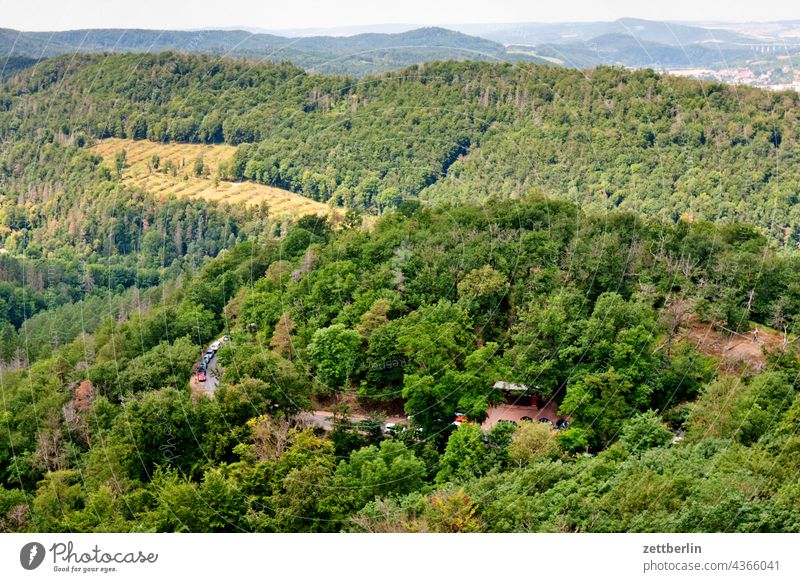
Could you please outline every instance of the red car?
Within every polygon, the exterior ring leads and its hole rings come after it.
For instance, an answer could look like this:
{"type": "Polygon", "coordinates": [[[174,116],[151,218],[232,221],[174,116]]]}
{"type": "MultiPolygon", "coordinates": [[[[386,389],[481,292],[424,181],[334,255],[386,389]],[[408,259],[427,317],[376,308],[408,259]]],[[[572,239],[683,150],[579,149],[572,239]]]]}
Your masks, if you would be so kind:
{"type": "Polygon", "coordinates": [[[198,372],[197,376],[197,380],[201,382],[205,382],[206,380],[206,372],[202,370],[198,372]]]}

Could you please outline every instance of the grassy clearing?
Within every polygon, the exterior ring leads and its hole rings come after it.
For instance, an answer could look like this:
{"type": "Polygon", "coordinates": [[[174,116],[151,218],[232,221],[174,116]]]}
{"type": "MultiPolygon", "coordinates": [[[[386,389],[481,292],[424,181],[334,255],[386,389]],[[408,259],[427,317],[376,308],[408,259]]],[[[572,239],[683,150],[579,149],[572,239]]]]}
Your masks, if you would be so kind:
{"type": "Polygon", "coordinates": [[[525,50],[521,48],[514,48],[512,49],[508,49],[507,54],[516,54],[529,56],[537,58],[559,66],[563,66],[565,61],[555,57],[545,56],[538,54],[532,50],[525,50]]]}
{"type": "Polygon", "coordinates": [[[236,147],[228,145],[181,144],[166,144],[115,138],[100,141],[94,150],[103,157],[108,167],[113,169],[116,153],[126,151],[127,165],[123,172],[123,183],[141,188],[157,196],[174,195],[178,197],[189,197],[235,204],[256,205],[266,202],[273,217],[299,217],[307,215],[329,215],[331,211],[327,205],[286,190],[252,182],[228,182],[214,179],[218,166],[233,155],[236,147]],[[195,161],[201,158],[203,163],[203,172],[199,177],[195,171],[195,161]],[[153,169],[152,159],[156,154],[159,159],[159,170],[153,169]]]}

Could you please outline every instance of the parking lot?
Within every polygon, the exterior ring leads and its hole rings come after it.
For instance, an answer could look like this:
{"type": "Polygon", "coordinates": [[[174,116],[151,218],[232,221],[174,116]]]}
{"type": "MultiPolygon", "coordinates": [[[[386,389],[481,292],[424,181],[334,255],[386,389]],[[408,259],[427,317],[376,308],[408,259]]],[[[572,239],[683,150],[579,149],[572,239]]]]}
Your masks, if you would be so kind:
{"type": "Polygon", "coordinates": [[[489,429],[496,425],[499,421],[509,421],[518,422],[528,418],[535,420],[546,418],[554,423],[559,417],[558,409],[555,402],[550,402],[541,409],[533,405],[503,404],[488,408],[488,418],[480,425],[485,429],[489,429]]]}

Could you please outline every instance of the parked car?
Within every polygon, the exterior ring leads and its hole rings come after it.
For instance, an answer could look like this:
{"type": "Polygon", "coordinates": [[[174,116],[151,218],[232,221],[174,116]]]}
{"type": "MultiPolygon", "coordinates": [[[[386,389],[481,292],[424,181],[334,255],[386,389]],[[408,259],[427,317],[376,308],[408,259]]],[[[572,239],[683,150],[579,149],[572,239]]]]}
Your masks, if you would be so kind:
{"type": "Polygon", "coordinates": [[[204,369],[200,369],[198,372],[197,376],[197,380],[201,382],[205,382],[207,378],[206,372],[204,369]]]}
{"type": "Polygon", "coordinates": [[[568,430],[570,425],[570,424],[567,420],[563,419],[558,419],[555,424],[556,428],[560,430],[568,430]]]}
{"type": "Polygon", "coordinates": [[[211,344],[210,349],[216,351],[221,347],[221,342],[219,339],[211,344]]]}

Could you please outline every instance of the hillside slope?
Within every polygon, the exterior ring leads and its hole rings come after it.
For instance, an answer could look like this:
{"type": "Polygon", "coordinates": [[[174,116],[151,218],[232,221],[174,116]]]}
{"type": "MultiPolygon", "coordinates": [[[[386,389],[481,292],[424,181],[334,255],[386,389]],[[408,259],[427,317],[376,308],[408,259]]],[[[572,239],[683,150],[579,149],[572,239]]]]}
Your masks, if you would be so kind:
{"type": "Polygon", "coordinates": [[[620,207],[667,220],[741,220],[757,224],[778,241],[794,245],[800,241],[800,209],[796,197],[800,159],[797,115],[798,95],[691,81],[643,71],[631,72],[615,68],[580,71],[545,66],[478,63],[433,63],[355,81],[348,77],[308,74],[290,65],[254,65],[209,58],[165,53],[158,55],[89,56],[49,60],[3,84],[0,132],[9,139],[77,140],[88,143],[95,138],[147,139],[158,142],[221,143],[239,147],[221,178],[235,181],[246,179],[298,193],[315,200],[378,211],[408,198],[447,202],[522,195],[534,189],[599,211],[620,207]]]}
{"type": "Polygon", "coordinates": [[[279,188],[251,182],[234,182],[218,180],[218,169],[232,158],[235,153],[235,147],[223,145],[177,144],[160,144],[151,142],[111,138],[100,143],[93,149],[105,159],[107,167],[113,168],[117,155],[124,153],[126,162],[122,175],[124,185],[142,189],[158,197],[173,195],[180,198],[187,197],[248,206],[266,205],[271,216],[278,218],[297,218],[308,215],[329,215],[330,209],[327,205],[279,188]]]}
{"type": "Polygon", "coordinates": [[[331,229],[324,221],[301,219],[284,238],[238,244],[193,273],[184,272],[178,287],[151,294],[151,304],[105,317],[101,325],[42,356],[32,367],[1,372],[5,428],[0,434],[0,527],[5,531],[135,532],[144,530],[207,532],[458,531],[481,532],[796,532],[800,523],[800,493],[797,482],[800,417],[799,362],[794,351],[771,345],[760,369],[738,376],[721,371],[670,323],[675,305],[694,303],[709,320],[746,334],[749,320],[786,325],[793,334],[800,323],[798,254],[775,253],[752,228],[646,222],[624,212],[592,216],[571,204],[530,197],[520,200],[386,213],[372,229],[331,229]],[[506,422],[481,430],[491,405],[509,406],[494,384],[499,380],[526,384],[569,424],[558,430],[548,422],[506,422]],[[356,400],[384,413],[401,407],[411,418],[390,428],[378,416],[350,425],[338,409],[334,432],[315,431],[306,424],[313,397],[341,403],[356,400]],[[191,398],[189,379],[207,345],[224,333],[231,335],[215,355],[222,376],[212,398],[191,398]],[[456,413],[475,421],[454,427],[456,413]]]}

